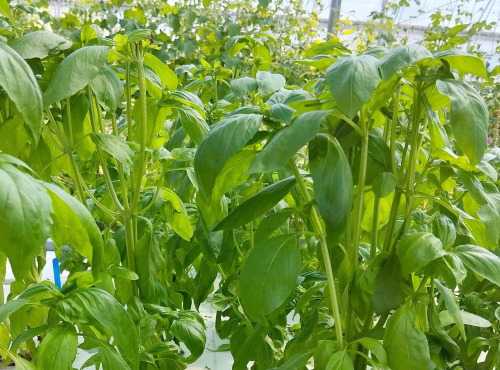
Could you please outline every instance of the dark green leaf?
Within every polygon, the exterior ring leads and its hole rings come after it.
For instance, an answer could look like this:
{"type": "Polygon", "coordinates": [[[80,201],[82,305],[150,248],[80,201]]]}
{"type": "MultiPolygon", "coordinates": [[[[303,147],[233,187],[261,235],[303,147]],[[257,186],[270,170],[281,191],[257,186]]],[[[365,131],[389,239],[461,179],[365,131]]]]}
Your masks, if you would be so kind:
{"type": "Polygon", "coordinates": [[[194,159],[194,167],[200,189],[200,194],[208,204],[211,198],[211,194],[215,184],[215,181],[228,159],[240,149],[253,137],[260,127],[262,116],[257,114],[235,114],[227,117],[213,126],[211,130],[199,146],[194,159]]]}
{"type": "Polygon", "coordinates": [[[241,301],[243,307],[250,318],[255,321],[263,321],[265,316],[282,306],[295,288],[301,268],[301,258],[300,253],[296,244],[296,238],[294,234],[285,234],[264,241],[255,246],[249,255],[242,270],[240,279],[241,301]]]}
{"type": "Polygon", "coordinates": [[[380,81],[379,71],[377,67],[379,62],[378,59],[370,55],[361,55],[341,58],[329,67],[326,72],[326,81],[331,91],[340,111],[350,118],[354,117],[365,103],[369,101],[370,97],[380,81]]]}
{"type": "Polygon", "coordinates": [[[177,110],[179,117],[180,122],[191,139],[197,144],[201,142],[207,134],[209,130],[209,126],[199,112],[194,108],[187,106],[179,106],[177,110]]]}
{"type": "Polygon", "coordinates": [[[270,215],[261,220],[254,234],[254,240],[256,244],[263,240],[269,236],[289,219],[293,212],[293,209],[287,208],[270,215]]]}
{"type": "Polygon", "coordinates": [[[289,177],[265,188],[245,201],[234,209],[233,211],[214,228],[214,231],[232,229],[245,224],[255,219],[265,213],[283,198],[292,189],[296,182],[295,177],[289,177]]]}
{"type": "Polygon", "coordinates": [[[259,94],[263,97],[271,94],[274,92],[279,90],[284,87],[286,82],[285,77],[279,74],[273,74],[269,72],[262,71],[258,71],[256,75],[256,80],[258,88],[259,94]]]}
{"type": "Polygon", "coordinates": [[[432,234],[424,232],[420,232],[403,236],[398,242],[396,246],[396,252],[401,263],[401,270],[404,275],[418,271],[432,261],[447,254],[443,248],[441,241],[432,234]]]}
{"type": "Polygon", "coordinates": [[[189,317],[182,317],[173,321],[171,328],[172,334],[184,343],[191,353],[188,359],[191,362],[197,359],[203,353],[206,342],[205,327],[198,321],[189,317]]]}
{"type": "Polygon", "coordinates": [[[351,210],[353,194],[353,183],[351,171],[348,161],[343,150],[335,138],[324,134],[319,134],[309,143],[310,168],[315,194],[316,202],[318,205],[320,213],[325,223],[327,234],[337,242],[340,240],[345,231],[351,210]]]}
{"type": "Polygon", "coordinates": [[[297,117],[292,121],[291,125],[282,129],[267,143],[263,149],[255,158],[250,166],[249,173],[257,173],[270,172],[281,168],[287,164],[289,160],[299,149],[307,144],[315,136],[319,129],[321,121],[326,118],[331,111],[311,111],[303,114],[297,117]]]}
{"type": "Polygon", "coordinates": [[[98,75],[89,82],[99,104],[103,106],[105,110],[114,113],[122,101],[124,89],[122,82],[111,68],[104,64],[100,69],[98,75]]]}
{"type": "Polygon", "coordinates": [[[110,134],[102,133],[92,133],[91,136],[92,141],[108,154],[119,161],[125,168],[129,170],[132,168],[133,162],[134,153],[130,148],[125,141],[118,137],[110,134]]]}
{"type": "Polygon", "coordinates": [[[461,259],[464,264],[477,274],[500,286],[500,257],[481,247],[473,245],[462,245],[455,248],[453,252],[456,255],[461,259]]]}

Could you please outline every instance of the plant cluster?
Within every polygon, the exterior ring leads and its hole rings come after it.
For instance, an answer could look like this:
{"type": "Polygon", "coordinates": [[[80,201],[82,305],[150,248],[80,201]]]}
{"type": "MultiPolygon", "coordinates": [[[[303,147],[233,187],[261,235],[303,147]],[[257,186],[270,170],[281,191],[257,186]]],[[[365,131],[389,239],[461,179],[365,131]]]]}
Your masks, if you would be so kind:
{"type": "Polygon", "coordinates": [[[401,369],[494,368],[499,366],[500,284],[500,197],[498,174],[500,155],[498,148],[488,149],[489,108],[471,82],[492,79],[479,56],[451,49],[431,50],[417,43],[389,49],[379,45],[354,52],[337,38],[312,43],[307,23],[287,17],[288,27],[272,16],[282,3],[240,4],[231,15],[231,3],[204,2],[176,7],[161,2],[151,13],[146,2],[125,10],[121,19],[91,15],[109,14],[112,3],[71,11],[59,19],[24,5],[11,6],[0,0],[0,13],[5,24],[0,43],[0,270],[3,277],[8,259],[16,280],[0,309],[0,355],[21,369],[71,369],[78,348],[96,351],[84,365],[106,369],[183,369],[202,355],[206,343],[205,324],[197,309],[208,300],[217,312],[216,329],[234,358],[233,369],[302,369],[312,363],[315,369],[401,369]],[[45,262],[45,242],[50,235],[68,278],[61,290],[39,277],[45,262]],[[27,27],[37,20],[28,14],[40,16],[57,32],[27,27]]]}

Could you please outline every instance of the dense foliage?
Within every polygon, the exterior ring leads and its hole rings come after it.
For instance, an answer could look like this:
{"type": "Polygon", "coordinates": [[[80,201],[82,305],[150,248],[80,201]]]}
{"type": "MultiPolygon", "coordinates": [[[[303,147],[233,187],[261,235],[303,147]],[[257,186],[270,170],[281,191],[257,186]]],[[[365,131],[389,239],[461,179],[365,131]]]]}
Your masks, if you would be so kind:
{"type": "Polygon", "coordinates": [[[500,149],[488,146],[489,121],[493,121],[494,104],[486,104],[477,86],[497,91],[493,76],[479,56],[454,49],[459,41],[385,46],[368,29],[360,34],[358,47],[352,47],[332,36],[316,41],[316,16],[277,2],[205,2],[198,4],[141,3],[135,7],[110,3],[72,9],[61,17],[52,17],[46,10],[0,1],[1,26],[0,47],[0,268],[3,277],[8,259],[16,280],[0,308],[0,355],[21,369],[71,369],[78,348],[97,350],[84,366],[98,365],[105,369],[184,369],[205,351],[205,324],[197,309],[208,300],[217,312],[216,329],[234,358],[234,369],[301,369],[312,363],[315,369],[398,369],[494,368],[500,364],[500,197],[498,174],[500,149]],[[70,273],[61,290],[39,277],[45,262],[45,241],[53,239],[62,267],[70,273]],[[114,15],[119,5],[124,17],[114,15]]]}

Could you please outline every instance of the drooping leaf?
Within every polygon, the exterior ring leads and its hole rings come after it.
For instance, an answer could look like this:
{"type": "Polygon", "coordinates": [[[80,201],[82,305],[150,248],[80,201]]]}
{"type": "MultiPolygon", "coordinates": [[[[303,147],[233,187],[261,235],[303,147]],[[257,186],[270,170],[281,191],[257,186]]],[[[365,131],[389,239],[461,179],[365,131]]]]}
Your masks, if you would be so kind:
{"type": "Polygon", "coordinates": [[[396,246],[396,251],[401,264],[401,270],[404,275],[418,271],[432,261],[447,254],[443,248],[441,241],[432,234],[425,232],[420,232],[403,236],[398,242],[396,246]]]}
{"type": "Polygon", "coordinates": [[[49,31],[41,30],[27,33],[20,37],[9,45],[25,59],[31,59],[36,58],[43,59],[49,55],[58,53],[71,47],[73,44],[55,33],[49,31]]]}
{"type": "Polygon", "coordinates": [[[2,323],[11,315],[29,303],[29,299],[22,298],[18,298],[7,302],[4,304],[0,306],[0,323],[2,323]]]}
{"type": "Polygon", "coordinates": [[[470,73],[486,79],[488,78],[488,74],[483,61],[479,57],[472,55],[460,50],[446,50],[434,54],[434,58],[444,60],[448,63],[450,67],[462,73],[470,73]]]}
{"type": "Polygon", "coordinates": [[[487,147],[488,125],[488,108],[479,94],[469,85],[463,81],[449,80],[437,80],[436,85],[439,92],[449,98],[450,104],[450,121],[455,139],[460,147],[465,153],[472,165],[478,164],[483,157],[487,147]]]}
{"type": "Polygon", "coordinates": [[[128,170],[132,169],[134,153],[130,148],[125,141],[118,137],[110,134],[102,133],[91,133],[91,138],[94,143],[111,156],[116,159],[128,170]]]}
{"type": "Polygon", "coordinates": [[[139,369],[139,343],[136,328],[129,314],[121,304],[111,295],[107,292],[96,288],[91,288],[74,291],[75,296],[80,300],[87,311],[102,325],[109,330],[121,353],[129,359],[132,364],[133,369],[139,369]]]}
{"type": "MultiPolygon", "coordinates": [[[[177,87],[178,83],[177,75],[164,63],[159,59],[155,56],[149,53],[145,53],[144,58],[144,65],[149,67],[156,73],[160,80],[160,86],[168,88],[171,91],[175,91],[177,87]]],[[[161,91],[159,97],[161,99],[161,91]]]]}
{"type": "Polygon", "coordinates": [[[309,148],[310,168],[314,189],[316,201],[321,215],[325,223],[327,234],[337,242],[339,241],[345,231],[351,210],[353,194],[353,181],[350,166],[342,148],[335,138],[324,134],[318,134],[309,144],[309,148]]]}
{"type": "Polygon", "coordinates": [[[251,221],[265,213],[283,198],[287,194],[288,194],[296,182],[295,177],[289,177],[265,188],[245,201],[234,209],[233,211],[214,228],[214,231],[232,229],[245,224],[251,221]]]}
{"type": "Polygon", "coordinates": [[[432,54],[424,47],[418,44],[412,44],[408,45],[404,45],[396,48],[385,55],[380,61],[380,70],[384,81],[389,79],[400,70],[413,64],[425,58],[432,58],[432,54]]]}
{"type": "Polygon", "coordinates": [[[39,369],[52,369],[71,370],[73,367],[73,362],[76,356],[78,343],[78,338],[74,326],[63,326],[50,331],[40,344],[36,358],[36,364],[39,369]]]}
{"type": "Polygon", "coordinates": [[[412,287],[407,276],[404,276],[401,271],[401,265],[396,255],[391,255],[384,263],[376,277],[374,290],[372,298],[372,302],[376,313],[381,314],[387,313],[392,309],[397,308],[412,291],[412,287]]]}
{"type": "Polygon", "coordinates": [[[499,257],[486,249],[475,245],[463,245],[456,247],[452,252],[459,257],[465,265],[477,274],[494,283],[498,286],[500,286],[500,257],[499,257]]]}
{"type": "Polygon", "coordinates": [[[102,67],[106,62],[109,50],[108,46],[89,46],[79,49],[72,53],[61,62],[56,69],[52,77],[51,82],[43,94],[43,105],[46,107],[65,98],[74,94],[88,85],[99,73],[102,67]]]}
{"type": "Polygon", "coordinates": [[[52,208],[51,200],[45,189],[31,177],[10,164],[0,162],[0,251],[6,254],[9,259],[14,275],[18,280],[23,280],[30,269],[35,259],[39,254],[49,235],[50,226],[52,222],[51,216],[52,208]]]}
{"type": "Polygon", "coordinates": [[[199,146],[196,153],[194,161],[194,167],[200,189],[200,194],[208,204],[211,198],[211,194],[217,177],[228,159],[246,144],[255,134],[259,128],[262,120],[262,115],[256,114],[237,114],[230,115],[213,126],[211,130],[199,146]]]}
{"type": "Polygon", "coordinates": [[[464,341],[467,340],[465,332],[464,324],[460,312],[460,308],[458,304],[457,300],[453,292],[448,288],[443,285],[435,278],[435,283],[438,290],[443,298],[447,309],[453,319],[453,320],[458,327],[461,335],[464,341]]]}
{"type": "Polygon", "coordinates": [[[171,326],[172,334],[184,343],[191,353],[188,359],[189,363],[195,360],[203,353],[205,347],[206,341],[205,327],[199,321],[194,319],[189,316],[185,316],[175,320],[174,321],[171,326]]]}
{"type": "Polygon", "coordinates": [[[35,77],[30,67],[16,51],[4,43],[0,42],[0,85],[6,92],[9,97],[14,103],[16,107],[21,114],[26,124],[29,128],[36,142],[40,135],[42,129],[43,115],[42,96],[35,77]]]}
{"type": "Polygon", "coordinates": [[[294,234],[284,234],[263,241],[254,247],[250,253],[243,267],[240,280],[241,300],[242,305],[249,317],[255,321],[263,321],[264,317],[283,305],[295,287],[296,283],[301,267],[301,258],[300,253],[297,247],[294,234]]]}
{"type": "Polygon", "coordinates": [[[427,369],[431,362],[428,343],[425,334],[416,328],[415,321],[415,314],[412,310],[411,305],[405,304],[398,309],[389,319],[387,323],[384,338],[384,347],[387,351],[389,367],[394,370],[420,370],[427,369]]]}
{"type": "Polygon", "coordinates": [[[291,125],[282,129],[267,143],[263,149],[255,158],[250,166],[249,173],[257,173],[270,172],[286,166],[289,160],[299,149],[307,144],[315,136],[319,129],[321,121],[326,118],[331,111],[313,111],[302,114],[294,119],[291,125]]]}
{"type": "Polygon", "coordinates": [[[326,70],[326,81],[330,90],[331,91],[340,111],[350,118],[354,117],[365,103],[369,101],[372,93],[378,85],[380,78],[378,67],[378,59],[370,55],[361,55],[342,58],[339,59],[326,70]]]}
{"type": "Polygon", "coordinates": [[[258,87],[257,82],[254,78],[248,77],[243,77],[241,78],[235,79],[230,82],[231,88],[237,98],[242,99],[246,96],[251,92],[255,91],[258,87]]]}
{"type": "Polygon", "coordinates": [[[259,225],[255,231],[254,236],[255,243],[257,244],[269,236],[289,219],[293,212],[293,209],[290,208],[286,208],[270,215],[264,218],[259,224],[259,225]]]}
{"type": "Polygon", "coordinates": [[[99,104],[103,106],[105,110],[113,114],[122,101],[124,89],[122,82],[111,68],[104,64],[100,69],[97,76],[90,81],[90,84],[99,104]]]}
{"type": "Polygon", "coordinates": [[[184,128],[191,139],[197,144],[201,142],[207,134],[209,130],[209,127],[205,120],[198,111],[194,108],[187,106],[181,106],[176,108],[179,116],[180,123],[184,128]]]}
{"type": "Polygon", "coordinates": [[[288,125],[291,123],[293,116],[296,110],[286,105],[281,103],[277,103],[272,105],[269,111],[271,118],[280,122],[284,123],[288,125]]]}
{"type": "MultiPolygon", "coordinates": [[[[460,311],[460,315],[465,326],[466,325],[473,326],[482,328],[486,328],[491,327],[491,323],[489,321],[482,317],[472,313],[464,311],[460,311]]],[[[439,318],[441,322],[443,327],[445,327],[454,323],[455,323],[455,320],[448,310],[444,310],[439,313],[439,318]]]]}
{"type": "Polygon", "coordinates": [[[51,232],[52,239],[59,248],[65,245],[69,245],[76,251],[88,259],[92,266],[94,278],[98,279],[102,266],[102,262],[104,250],[104,246],[100,231],[91,214],[85,206],[61,188],[53,184],[44,183],[45,188],[47,189],[53,204],[53,211],[52,215],[53,225],[51,232]]]}

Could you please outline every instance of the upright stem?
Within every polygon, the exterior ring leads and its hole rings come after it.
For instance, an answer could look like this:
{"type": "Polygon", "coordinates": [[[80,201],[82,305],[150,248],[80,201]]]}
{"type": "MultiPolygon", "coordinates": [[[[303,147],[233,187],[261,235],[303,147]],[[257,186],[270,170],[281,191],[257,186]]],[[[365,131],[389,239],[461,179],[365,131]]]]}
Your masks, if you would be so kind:
{"type": "Polygon", "coordinates": [[[140,144],[139,159],[135,187],[133,194],[133,199],[131,203],[131,209],[134,210],[137,206],[139,199],[142,182],[142,178],[145,170],[146,160],[146,147],[147,131],[146,133],[147,125],[147,116],[146,85],[143,60],[143,49],[142,44],[137,44],[137,69],[139,82],[140,96],[139,98],[140,102],[140,106],[141,118],[139,123],[140,125],[140,144]]]}
{"type": "Polygon", "coordinates": [[[391,163],[392,171],[395,176],[397,176],[397,167],[395,155],[396,151],[395,145],[396,143],[396,135],[398,118],[399,106],[400,95],[401,89],[401,85],[399,85],[396,91],[396,94],[394,99],[393,114],[391,125],[390,136],[390,141],[391,163]]]}
{"type": "MultiPolygon", "coordinates": [[[[332,267],[325,235],[325,233],[322,226],[315,207],[311,207],[311,221],[316,232],[320,237],[321,248],[323,256],[329,291],[335,325],[338,346],[338,350],[342,350],[344,348],[343,337],[343,333],[339,308],[332,267]]],[[[306,203],[310,203],[312,199],[294,160],[290,159],[290,165],[298,184],[300,192],[306,203]]]]}
{"type": "Polygon", "coordinates": [[[127,131],[128,140],[132,142],[132,115],[131,92],[131,73],[130,62],[126,62],[126,88],[125,86],[126,93],[126,99],[127,97],[126,106],[127,131]]]}
{"type": "Polygon", "coordinates": [[[371,250],[370,259],[371,261],[375,257],[377,252],[378,236],[379,211],[380,209],[380,198],[376,195],[374,202],[373,214],[372,231],[371,250]]]}

